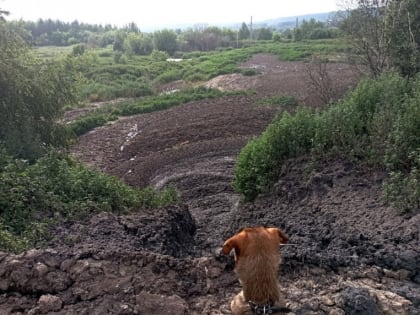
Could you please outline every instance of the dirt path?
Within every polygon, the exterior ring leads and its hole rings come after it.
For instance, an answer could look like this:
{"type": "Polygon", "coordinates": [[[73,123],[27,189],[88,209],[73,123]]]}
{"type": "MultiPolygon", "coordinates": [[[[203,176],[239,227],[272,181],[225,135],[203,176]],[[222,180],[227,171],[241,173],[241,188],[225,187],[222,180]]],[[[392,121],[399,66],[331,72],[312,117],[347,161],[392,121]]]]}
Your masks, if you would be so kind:
{"type": "MultiPolygon", "coordinates": [[[[47,251],[33,251],[17,256],[0,254],[0,309],[6,314],[173,314],[229,314],[229,301],[240,289],[232,270],[232,258],[221,256],[218,251],[224,240],[242,226],[260,224],[277,226],[285,230],[294,246],[282,247],[283,263],[280,275],[284,293],[295,314],[415,314],[420,310],[419,239],[420,215],[405,218],[396,214],[381,201],[380,189],[384,174],[364,170],[346,161],[333,161],[314,170],[305,159],[289,161],[282,167],[282,176],[269,195],[260,197],[254,204],[242,204],[232,188],[233,170],[239,149],[251,138],[261,133],[278,112],[278,108],[256,106],[258,100],[272,95],[291,95],[309,106],[322,106],[320,98],[309,88],[304,63],[280,62],[270,55],[257,55],[242,66],[258,69],[261,74],[250,77],[229,75],[216,78],[208,82],[209,86],[230,89],[248,88],[257,91],[253,96],[235,96],[189,103],[159,112],[126,118],[82,136],[71,152],[87,164],[119,177],[132,186],[152,185],[157,188],[174,184],[184,202],[179,206],[120,217],[108,214],[97,215],[88,222],[57,228],[57,238],[47,251]]],[[[336,99],[340,97],[356,82],[353,71],[347,65],[333,64],[328,68],[334,81],[336,99]]]]}

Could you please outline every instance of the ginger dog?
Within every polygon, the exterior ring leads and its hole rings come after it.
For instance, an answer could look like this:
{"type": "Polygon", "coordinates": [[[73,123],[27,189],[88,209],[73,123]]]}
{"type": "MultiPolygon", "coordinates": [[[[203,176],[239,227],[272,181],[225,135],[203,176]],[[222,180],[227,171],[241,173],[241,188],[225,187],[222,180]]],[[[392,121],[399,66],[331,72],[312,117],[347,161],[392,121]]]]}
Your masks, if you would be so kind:
{"type": "Polygon", "coordinates": [[[235,270],[243,289],[240,293],[235,296],[231,303],[232,315],[274,314],[273,313],[283,314],[289,311],[285,306],[285,302],[280,292],[278,276],[279,265],[281,261],[279,247],[279,245],[287,243],[288,237],[278,228],[255,227],[253,228],[244,228],[237,234],[227,240],[223,246],[222,252],[227,255],[234,249],[235,265],[235,270]]]}

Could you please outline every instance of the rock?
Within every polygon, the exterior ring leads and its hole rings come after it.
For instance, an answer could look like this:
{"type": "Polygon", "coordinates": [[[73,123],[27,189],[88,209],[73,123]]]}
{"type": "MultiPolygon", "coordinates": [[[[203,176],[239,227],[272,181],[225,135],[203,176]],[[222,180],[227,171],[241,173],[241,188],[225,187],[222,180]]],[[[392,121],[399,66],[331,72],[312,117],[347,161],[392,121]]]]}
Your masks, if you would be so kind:
{"type": "Polygon", "coordinates": [[[35,268],[37,275],[42,277],[43,276],[48,273],[48,268],[45,264],[38,262],[35,266],[35,268]]]}
{"type": "Polygon", "coordinates": [[[321,299],[322,303],[327,306],[334,306],[335,304],[334,300],[327,296],[322,296],[321,299]]]}
{"type": "Polygon", "coordinates": [[[347,287],[341,292],[338,303],[344,311],[346,315],[372,315],[381,314],[379,310],[375,300],[369,293],[368,289],[361,288],[347,287]]]}
{"type": "Polygon", "coordinates": [[[401,282],[397,284],[392,288],[392,291],[407,299],[411,302],[413,306],[420,309],[420,294],[419,285],[414,283],[405,282],[401,282]]]}
{"type": "Polygon", "coordinates": [[[411,272],[407,270],[403,269],[401,269],[397,271],[398,275],[400,280],[409,280],[411,275],[411,272]]]}
{"type": "Polygon", "coordinates": [[[46,314],[46,313],[54,311],[59,311],[62,307],[63,303],[61,299],[58,297],[53,295],[47,294],[48,295],[43,295],[39,298],[38,305],[39,312],[42,314],[46,314]]]}
{"type": "Polygon", "coordinates": [[[184,315],[188,314],[188,307],[186,301],[176,295],[168,296],[146,293],[144,292],[136,296],[137,311],[141,314],[154,315],[184,315]]]}

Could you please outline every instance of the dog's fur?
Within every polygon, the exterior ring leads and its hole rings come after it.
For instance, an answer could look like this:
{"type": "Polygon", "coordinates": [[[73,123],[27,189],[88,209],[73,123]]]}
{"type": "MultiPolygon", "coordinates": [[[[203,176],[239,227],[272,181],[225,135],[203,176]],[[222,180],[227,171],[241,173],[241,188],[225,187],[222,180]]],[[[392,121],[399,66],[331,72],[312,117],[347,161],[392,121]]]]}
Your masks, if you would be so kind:
{"type": "Polygon", "coordinates": [[[287,243],[288,237],[278,228],[255,227],[251,228],[244,228],[237,234],[228,239],[223,246],[222,252],[227,255],[234,249],[235,261],[235,271],[243,288],[241,292],[235,296],[231,303],[231,308],[233,315],[252,315],[254,314],[249,305],[249,301],[261,305],[272,303],[277,307],[285,307],[285,302],[280,292],[278,276],[279,265],[281,261],[279,247],[279,245],[287,243]]]}

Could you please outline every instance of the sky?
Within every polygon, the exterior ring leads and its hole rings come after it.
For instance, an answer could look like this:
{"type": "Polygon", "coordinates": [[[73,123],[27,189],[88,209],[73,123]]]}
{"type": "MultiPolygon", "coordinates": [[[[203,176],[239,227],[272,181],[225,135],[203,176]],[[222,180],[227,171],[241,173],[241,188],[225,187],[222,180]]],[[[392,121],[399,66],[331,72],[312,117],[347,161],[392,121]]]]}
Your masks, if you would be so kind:
{"type": "Polygon", "coordinates": [[[312,13],[323,13],[337,10],[336,0],[254,0],[248,1],[240,0],[209,0],[205,1],[195,0],[62,0],[0,0],[0,9],[11,12],[7,20],[19,19],[36,21],[40,18],[58,20],[69,22],[76,21],[94,24],[108,24],[122,26],[134,21],[140,29],[183,24],[204,24],[213,25],[249,22],[251,17],[256,22],[274,18],[302,15],[312,13]]]}

